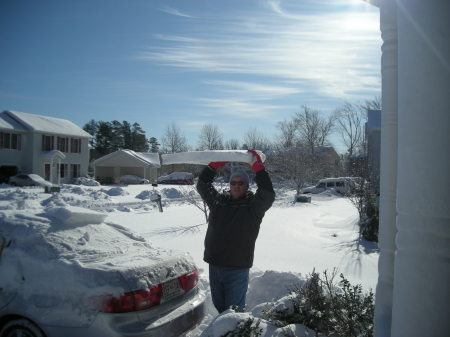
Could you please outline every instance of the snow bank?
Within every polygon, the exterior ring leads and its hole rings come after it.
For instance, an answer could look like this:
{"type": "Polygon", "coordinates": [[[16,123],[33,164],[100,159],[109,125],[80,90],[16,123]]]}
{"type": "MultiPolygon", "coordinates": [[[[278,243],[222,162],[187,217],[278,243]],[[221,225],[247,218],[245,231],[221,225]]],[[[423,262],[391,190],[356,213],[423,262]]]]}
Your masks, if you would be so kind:
{"type": "Polygon", "coordinates": [[[250,283],[246,302],[249,308],[252,308],[260,303],[267,302],[279,299],[291,291],[296,288],[300,288],[305,282],[301,275],[289,272],[279,272],[268,270],[262,274],[253,278],[250,283]]]}
{"type": "Polygon", "coordinates": [[[101,191],[110,196],[121,196],[128,195],[129,193],[121,187],[112,187],[114,188],[106,189],[102,189],[101,191]]]}
{"type": "Polygon", "coordinates": [[[160,191],[166,196],[166,198],[171,199],[182,198],[183,196],[179,189],[173,188],[165,188],[160,191]]]}

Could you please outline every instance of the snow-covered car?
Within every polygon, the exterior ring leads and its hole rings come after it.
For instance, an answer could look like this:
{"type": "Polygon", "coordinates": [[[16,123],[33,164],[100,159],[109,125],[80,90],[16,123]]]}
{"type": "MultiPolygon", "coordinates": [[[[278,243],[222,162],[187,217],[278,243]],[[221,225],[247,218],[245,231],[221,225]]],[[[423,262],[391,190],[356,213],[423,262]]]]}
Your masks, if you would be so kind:
{"type": "Polygon", "coordinates": [[[330,190],[332,189],[342,194],[345,194],[351,191],[355,184],[353,180],[347,177],[340,177],[336,178],[328,178],[322,179],[314,186],[307,187],[300,190],[300,193],[306,194],[310,193],[314,194],[323,192],[326,190],[330,190]]]}
{"type": "Polygon", "coordinates": [[[10,177],[8,182],[10,185],[19,186],[35,186],[52,187],[53,185],[48,181],[47,181],[40,176],[36,174],[20,174],[10,177]]]}
{"type": "Polygon", "coordinates": [[[179,336],[196,326],[204,316],[204,293],[198,289],[198,269],[189,255],[156,248],[145,239],[119,225],[104,221],[106,214],[71,206],[43,206],[30,217],[24,218],[19,209],[9,209],[0,211],[0,337],[20,336],[35,337],[93,337],[106,336],[110,337],[129,336],[143,337],[158,336],[179,336]]]}
{"type": "Polygon", "coordinates": [[[124,175],[119,178],[119,182],[122,184],[149,184],[149,180],[135,175],[124,175]]]}
{"type": "Polygon", "coordinates": [[[173,172],[171,174],[159,177],[157,180],[158,185],[159,184],[175,184],[190,185],[194,184],[194,177],[192,173],[186,172],[173,172]]]}

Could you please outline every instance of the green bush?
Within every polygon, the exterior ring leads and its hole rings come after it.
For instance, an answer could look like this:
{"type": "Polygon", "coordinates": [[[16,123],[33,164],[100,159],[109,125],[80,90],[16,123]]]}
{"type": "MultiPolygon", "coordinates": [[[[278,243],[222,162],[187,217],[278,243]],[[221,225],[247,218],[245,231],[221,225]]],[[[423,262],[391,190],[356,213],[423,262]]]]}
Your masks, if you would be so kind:
{"type": "Polygon", "coordinates": [[[333,280],[336,274],[335,269],[330,277],[325,270],[322,279],[318,273],[313,272],[303,287],[293,290],[290,297],[293,305],[293,310],[286,310],[275,305],[263,312],[263,318],[280,327],[290,324],[302,324],[315,331],[317,336],[356,337],[369,337],[373,335],[374,297],[373,293],[364,294],[360,285],[353,286],[341,273],[341,280],[337,286],[333,280]]]}
{"type": "Polygon", "coordinates": [[[365,240],[374,242],[378,242],[379,220],[379,209],[374,196],[372,193],[368,193],[364,201],[364,206],[365,216],[364,220],[360,221],[360,231],[361,235],[365,240]]]}

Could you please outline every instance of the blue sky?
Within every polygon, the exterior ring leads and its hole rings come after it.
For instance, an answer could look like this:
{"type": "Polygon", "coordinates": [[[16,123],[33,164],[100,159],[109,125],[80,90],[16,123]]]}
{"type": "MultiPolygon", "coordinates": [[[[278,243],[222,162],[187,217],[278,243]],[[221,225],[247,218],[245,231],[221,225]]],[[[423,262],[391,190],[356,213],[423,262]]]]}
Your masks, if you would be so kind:
{"type": "Polygon", "coordinates": [[[81,127],[91,119],[109,121],[113,120],[138,122],[149,136],[161,138],[167,125],[175,122],[193,147],[197,146],[198,136],[202,125],[209,123],[218,125],[226,140],[232,138],[242,140],[248,130],[256,128],[270,139],[275,135],[277,122],[290,118],[305,104],[328,115],[346,101],[357,103],[380,95],[381,81],[380,67],[381,43],[379,28],[379,9],[359,0],[186,0],[0,0],[0,39],[2,54],[0,60],[0,110],[13,110],[69,119],[81,127]]]}

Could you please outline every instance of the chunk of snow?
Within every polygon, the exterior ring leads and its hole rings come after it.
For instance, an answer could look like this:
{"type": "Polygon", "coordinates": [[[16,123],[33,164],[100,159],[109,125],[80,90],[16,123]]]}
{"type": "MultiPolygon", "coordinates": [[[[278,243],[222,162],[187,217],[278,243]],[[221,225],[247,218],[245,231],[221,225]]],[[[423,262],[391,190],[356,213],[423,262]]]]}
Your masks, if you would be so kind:
{"type": "Polygon", "coordinates": [[[103,222],[107,215],[105,214],[79,207],[71,206],[67,206],[63,207],[55,207],[47,209],[46,213],[47,217],[51,219],[56,224],[67,226],[81,226],[89,224],[99,224],[103,222]]]}

